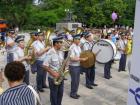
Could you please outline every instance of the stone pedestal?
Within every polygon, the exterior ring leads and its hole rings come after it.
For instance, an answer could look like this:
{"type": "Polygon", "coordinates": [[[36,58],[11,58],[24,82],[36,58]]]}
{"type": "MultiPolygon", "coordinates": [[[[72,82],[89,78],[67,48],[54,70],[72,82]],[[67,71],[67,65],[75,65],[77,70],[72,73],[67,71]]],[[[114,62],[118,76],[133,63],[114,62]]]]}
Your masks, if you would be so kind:
{"type": "Polygon", "coordinates": [[[79,27],[82,27],[82,23],[80,23],[72,22],[74,23],[70,22],[68,23],[56,23],[56,30],[63,31],[63,27],[67,28],[69,30],[76,30],[78,26],[79,27]]]}

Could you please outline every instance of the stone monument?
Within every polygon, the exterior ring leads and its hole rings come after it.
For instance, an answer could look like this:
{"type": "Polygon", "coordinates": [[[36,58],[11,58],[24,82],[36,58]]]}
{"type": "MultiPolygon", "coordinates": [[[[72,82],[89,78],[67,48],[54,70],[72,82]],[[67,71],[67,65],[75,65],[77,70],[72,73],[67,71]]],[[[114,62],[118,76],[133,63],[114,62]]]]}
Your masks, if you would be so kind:
{"type": "Polygon", "coordinates": [[[65,9],[66,15],[66,17],[61,21],[63,22],[57,23],[56,24],[56,30],[58,30],[63,31],[63,27],[67,28],[69,30],[76,30],[78,26],[79,27],[82,27],[82,23],[77,22],[76,23],[72,17],[72,11],[69,9],[65,9]]]}
{"type": "Polygon", "coordinates": [[[64,22],[60,23],[56,23],[56,30],[58,30],[63,31],[63,27],[67,28],[69,30],[76,30],[78,26],[79,27],[82,27],[82,23],[74,22],[64,22]]]}

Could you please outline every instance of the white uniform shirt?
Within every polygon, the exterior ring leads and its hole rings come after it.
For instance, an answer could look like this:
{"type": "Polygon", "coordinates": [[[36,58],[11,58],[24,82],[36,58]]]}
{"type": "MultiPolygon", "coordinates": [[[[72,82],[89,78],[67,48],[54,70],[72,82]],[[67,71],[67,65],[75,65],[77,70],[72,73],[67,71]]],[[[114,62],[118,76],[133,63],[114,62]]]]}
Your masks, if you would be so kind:
{"type": "MultiPolygon", "coordinates": [[[[52,70],[57,71],[59,70],[62,65],[62,63],[64,59],[64,55],[62,51],[57,51],[53,48],[51,48],[47,53],[45,59],[43,63],[43,65],[51,68],[52,70]]],[[[52,78],[52,76],[50,75],[48,76],[52,78]]]]}
{"type": "Polygon", "coordinates": [[[36,40],[30,45],[33,47],[34,47],[37,42],[37,40],[36,40]]]}
{"type": "MultiPolygon", "coordinates": [[[[125,49],[125,47],[127,44],[127,40],[124,40],[120,39],[117,44],[118,48],[121,49],[125,49]]],[[[122,54],[124,54],[124,52],[122,51],[119,52],[122,54]]]]}
{"type": "Polygon", "coordinates": [[[6,64],[7,64],[7,53],[5,48],[1,48],[0,51],[0,73],[2,68],[3,69],[4,69],[6,64]]]}
{"type": "Polygon", "coordinates": [[[84,46],[83,45],[86,41],[84,37],[83,36],[80,40],[80,46],[84,46]]]}
{"type": "MultiPolygon", "coordinates": [[[[23,49],[19,47],[17,47],[16,51],[14,53],[14,61],[18,61],[20,58],[24,57],[24,49],[23,49]]],[[[22,62],[24,65],[26,69],[26,70],[30,70],[30,66],[26,61],[22,61],[22,62]]]]}
{"type": "Polygon", "coordinates": [[[90,50],[92,49],[93,43],[93,42],[86,41],[83,45],[83,50],[82,48],[83,51],[90,50]]]}
{"type": "MultiPolygon", "coordinates": [[[[77,45],[73,43],[70,47],[70,57],[80,57],[81,50],[80,46],[77,45]]],[[[80,61],[74,61],[70,60],[69,65],[74,66],[80,66],[80,61]]]]}
{"type": "MultiPolygon", "coordinates": [[[[6,47],[7,51],[7,53],[13,53],[16,49],[16,43],[15,45],[11,47],[9,46],[6,47]]],[[[6,44],[9,44],[14,42],[14,38],[12,38],[8,36],[6,40],[6,44]]]]}
{"type": "MultiPolygon", "coordinates": [[[[31,45],[34,47],[35,51],[35,53],[39,52],[43,49],[45,49],[45,43],[38,40],[34,42],[35,43],[31,45]]],[[[44,53],[44,54],[40,56],[36,56],[36,59],[39,60],[43,61],[45,59],[46,53],[44,53]]]]}

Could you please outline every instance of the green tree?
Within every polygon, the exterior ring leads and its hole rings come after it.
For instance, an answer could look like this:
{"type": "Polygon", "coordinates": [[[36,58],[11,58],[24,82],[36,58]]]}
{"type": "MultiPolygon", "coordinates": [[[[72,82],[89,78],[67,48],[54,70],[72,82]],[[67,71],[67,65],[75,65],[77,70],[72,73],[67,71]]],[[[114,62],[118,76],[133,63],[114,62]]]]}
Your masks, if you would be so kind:
{"type": "Polygon", "coordinates": [[[11,25],[11,26],[16,25],[20,27],[24,25],[26,22],[28,18],[28,7],[31,5],[32,1],[33,0],[1,0],[0,3],[0,14],[1,12],[0,16],[3,18],[7,19],[11,25]]]}
{"type": "Polygon", "coordinates": [[[45,0],[42,2],[44,3],[38,6],[32,6],[29,11],[30,14],[29,17],[27,24],[32,24],[31,26],[33,27],[38,26],[42,26],[42,25],[46,27],[55,27],[56,22],[59,22],[64,19],[65,15],[66,15],[65,11],[66,7],[66,4],[67,6],[70,2],[67,3],[67,2],[63,0],[59,0],[59,3],[58,0],[45,0]]]}
{"type": "Polygon", "coordinates": [[[77,21],[79,21],[83,23],[85,23],[89,26],[94,26],[99,27],[104,25],[108,25],[111,26],[113,24],[111,18],[112,11],[116,11],[119,17],[120,17],[118,21],[117,20],[117,24],[127,24],[131,25],[133,24],[134,16],[135,0],[105,0],[76,0],[76,2],[74,4],[75,15],[77,15],[77,21]],[[131,3],[129,2],[131,1],[131,3]],[[130,7],[131,4],[131,8],[130,7]]]}
{"type": "Polygon", "coordinates": [[[28,29],[28,28],[35,29],[38,27],[55,27],[55,23],[58,22],[62,21],[66,18],[66,14],[65,9],[67,9],[71,10],[73,14],[72,18],[74,21],[81,22],[89,26],[90,27],[101,27],[105,25],[112,26],[113,24],[111,17],[112,11],[116,11],[119,17],[118,21],[116,21],[116,24],[121,24],[126,25],[133,26],[134,22],[134,20],[135,4],[136,0],[43,0],[43,3],[37,6],[36,6],[32,4],[32,0],[1,0],[0,3],[0,17],[7,19],[11,25],[18,25],[19,27],[23,27],[23,26],[28,29]]]}

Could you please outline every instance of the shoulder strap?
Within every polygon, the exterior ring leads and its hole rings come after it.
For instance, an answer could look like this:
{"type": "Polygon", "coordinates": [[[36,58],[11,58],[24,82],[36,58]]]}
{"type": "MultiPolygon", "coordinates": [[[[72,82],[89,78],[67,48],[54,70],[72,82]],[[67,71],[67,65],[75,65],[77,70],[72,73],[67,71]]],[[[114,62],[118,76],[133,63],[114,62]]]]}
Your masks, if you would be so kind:
{"type": "Polygon", "coordinates": [[[35,98],[35,104],[38,105],[42,105],[38,94],[34,89],[32,86],[28,85],[28,89],[29,87],[30,89],[33,93],[35,98]]]}
{"type": "Polygon", "coordinates": [[[83,42],[83,48],[84,50],[84,46],[87,45],[89,46],[87,46],[88,50],[91,50],[93,45],[91,47],[89,42],[85,42],[84,44],[83,42]]]}

